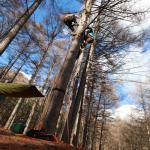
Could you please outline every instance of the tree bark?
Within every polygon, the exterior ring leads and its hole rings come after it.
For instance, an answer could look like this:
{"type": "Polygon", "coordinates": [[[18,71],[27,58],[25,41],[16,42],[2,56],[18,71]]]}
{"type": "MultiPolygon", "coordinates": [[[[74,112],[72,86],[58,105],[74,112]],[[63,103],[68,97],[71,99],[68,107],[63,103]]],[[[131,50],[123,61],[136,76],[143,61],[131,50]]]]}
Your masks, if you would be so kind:
{"type": "Polygon", "coordinates": [[[31,5],[29,9],[26,10],[22,16],[21,16],[10,30],[0,42],[0,55],[4,54],[3,53],[9,45],[11,42],[15,37],[20,30],[28,20],[33,13],[37,8],[43,0],[35,0],[35,2],[31,5]]]}
{"type": "Polygon", "coordinates": [[[82,74],[82,75],[79,88],[75,99],[73,103],[72,101],[72,103],[68,117],[68,130],[64,130],[64,133],[62,138],[66,143],[70,143],[71,141],[69,140],[73,139],[73,133],[75,126],[75,124],[79,110],[80,105],[82,102],[80,101],[84,99],[82,99],[84,94],[84,89],[86,81],[86,74],[88,63],[89,58],[91,55],[94,47],[93,44],[92,44],[88,53],[87,56],[86,60],[82,74]],[[68,135],[67,137],[67,133],[66,135],[67,131],[69,132],[68,135]]]}

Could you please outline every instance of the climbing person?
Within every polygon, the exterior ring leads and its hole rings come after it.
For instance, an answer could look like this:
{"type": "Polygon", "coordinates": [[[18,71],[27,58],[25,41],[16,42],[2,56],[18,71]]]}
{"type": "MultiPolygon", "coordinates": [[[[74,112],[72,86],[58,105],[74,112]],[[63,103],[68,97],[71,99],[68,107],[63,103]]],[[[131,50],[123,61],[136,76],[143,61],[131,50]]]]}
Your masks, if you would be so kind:
{"type": "Polygon", "coordinates": [[[76,28],[78,24],[77,21],[78,16],[74,14],[67,14],[63,16],[62,19],[65,25],[67,25],[69,29],[73,32],[75,31],[75,26],[76,28]]]}
{"type": "Polygon", "coordinates": [[[83,35],[83,42],[81,46],[81,48],[85,47],[88,43],[89,44],[93,43],[94,38],[94,34],[92,28],[91,27],[87,27],[85,30],[84,34],[83,35]]]}
{"type": "Polygon", "coordinates": [[[93,31],[91,27],[87,27],[85,30],[84,35],[84,40],[85,44],[92,43],[93,43],[94,35],[93,36],[93,31]]]}

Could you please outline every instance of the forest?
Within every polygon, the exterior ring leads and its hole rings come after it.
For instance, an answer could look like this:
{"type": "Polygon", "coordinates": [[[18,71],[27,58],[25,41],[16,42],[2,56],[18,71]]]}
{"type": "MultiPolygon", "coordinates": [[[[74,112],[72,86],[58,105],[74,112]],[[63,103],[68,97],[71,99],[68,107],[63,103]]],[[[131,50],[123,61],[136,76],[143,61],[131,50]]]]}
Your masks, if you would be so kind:
{"type": "Polygon", "coordinates": [[[95,150],[150,150],[150,50],[150,5],[147,0],[46,0],[0,0],[0,150],[95,150]]]}

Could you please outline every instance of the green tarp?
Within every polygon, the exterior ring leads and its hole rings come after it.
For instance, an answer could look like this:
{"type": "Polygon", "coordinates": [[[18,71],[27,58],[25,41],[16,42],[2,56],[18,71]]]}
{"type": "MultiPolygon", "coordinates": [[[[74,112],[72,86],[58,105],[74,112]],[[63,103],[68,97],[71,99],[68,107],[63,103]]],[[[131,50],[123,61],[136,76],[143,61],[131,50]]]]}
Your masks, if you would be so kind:
{"type": "Polygon", "coordinates": [[[20,84],[14,83],[0,83],[0,96],[13,97],[44,97],[38,89],[33,85],[20,84]]]}

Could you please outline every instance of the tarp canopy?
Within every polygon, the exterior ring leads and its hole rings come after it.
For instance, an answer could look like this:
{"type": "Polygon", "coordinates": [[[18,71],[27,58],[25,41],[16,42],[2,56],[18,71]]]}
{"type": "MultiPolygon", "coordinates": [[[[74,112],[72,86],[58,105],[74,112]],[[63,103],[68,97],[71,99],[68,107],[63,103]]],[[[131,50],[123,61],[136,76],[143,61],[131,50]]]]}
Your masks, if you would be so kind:
{"type": "Polygon", "coordinates": [[[13,97],[29,97],[27,98],[32,97],[44,97],[40,91],[33,85],[22,84],[12,83],[0,83],[0,96],[13,97]]]}

